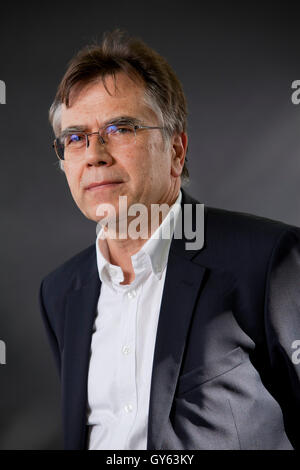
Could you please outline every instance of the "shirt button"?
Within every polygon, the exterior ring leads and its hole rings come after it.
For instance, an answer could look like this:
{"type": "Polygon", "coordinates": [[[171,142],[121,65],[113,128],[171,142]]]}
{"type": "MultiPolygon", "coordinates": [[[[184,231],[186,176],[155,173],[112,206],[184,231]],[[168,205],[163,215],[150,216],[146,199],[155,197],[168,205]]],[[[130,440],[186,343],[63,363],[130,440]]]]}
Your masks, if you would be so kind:
{"type": "Polygon", "coordinates": [[[133,411],[133,406],[130,404],[128,404],[124,406],[124,410],[128,413],[133,411]]]}
{"type": "Polygon", "coordinates": [[[133,289],[132,291],[128,292],[127,296],[129,296],[127,297],[131,299],[134,298],[136,295],[136,291],[133,289]]]}
{"type": "Polygon", "coordinates": [[[123,354],[127,355],[128,353],[129,355],[130,350],[131,349],[127,346],[124,346],[122,349],[123,354]]]}

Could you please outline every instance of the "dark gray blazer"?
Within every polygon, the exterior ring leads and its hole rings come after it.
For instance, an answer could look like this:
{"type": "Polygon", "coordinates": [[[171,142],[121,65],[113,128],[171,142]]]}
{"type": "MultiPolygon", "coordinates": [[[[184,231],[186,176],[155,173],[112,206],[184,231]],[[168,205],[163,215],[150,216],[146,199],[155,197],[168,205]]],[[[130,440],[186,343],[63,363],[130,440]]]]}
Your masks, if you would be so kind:
{"type": "MultiPolygon", "coordinates": [[[[300,366],[292,360],[293,342],[300,339],[300,228],[247,214],[205,207],[205,244],[201,250],[185,251],[185,242],[190,240],[173,238],[170,249],[155,346],[150,398],[147,449],[287,449],[300,448],[300,366]]],[[[91,337],[101,285],[97,269],[95,243],[47,275],[42,281],[39,294],[40,308],[61,381],[64,442],[65,449],[85,449],[87,433],[86,419],[87,383],[91,337]]],[[[182,189],[182,204],[193,204],[194,209],[197,202],[182,189]]]]}

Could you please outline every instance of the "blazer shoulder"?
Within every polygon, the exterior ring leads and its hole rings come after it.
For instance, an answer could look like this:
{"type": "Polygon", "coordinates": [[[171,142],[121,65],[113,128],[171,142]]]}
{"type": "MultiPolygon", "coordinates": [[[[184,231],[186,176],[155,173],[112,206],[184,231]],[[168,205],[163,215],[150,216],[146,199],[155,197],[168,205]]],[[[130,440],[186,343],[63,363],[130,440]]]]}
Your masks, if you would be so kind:
{"type": "MultiPolygon", "coordinates": [[[[215,239],[221,241],[225,236],[225,240],[229,238],[239,237],[241,242],[254,237],[259,241],[260,238],[269,242],[278,238],[285,232],[294,232],[294,234],[299,236],[300,232],[300,228],[294,225],[291,225],[284,222],[246,212],[242,212],[225,209],[209,206],[202,202],[204,206],[204,222],[206,235],[212,240],[215,239]]],[[[201,202],[192,196],[184,189],[182,189],[183,198],[181,202],[195,205],[201,202]]]]}
{"type": "Polygon", "coordinates": [[[254,236],[258,239],[275,240],[285,232],[293,232],[299,235],[300,233],[300,228],[296,226],[288,224],[284,222],[275,220],[261,216],[255,215],[250,213],[227,210],[208,206],[205,206],[205,221],[210,234],[216,233],[216,229],[221,230],[222,236],[228,236],[232,237],[235,234],[246,239],[251,238],[254,236]]]}
{"type": "Polygon", "coordinates": [[[61,290],[65,292],[70,289],[76,288],[76,283],[78,280],[78,272],[89,274],[91,267],[96,265],[96,251],[95,244],[93,244],[71,257],[45,276],[42,281],[45,291],[53,291],[54,288],[59,296],[61,290]]]}
{"type": "Polygon", "coordinates": [[[199,254],[203,262],[217,266],[225,266],[240,269],[243,265],[246,270],[255,272],[258,266],[266,266],[271,256],[274,249],[283,241],[294,244],[300,243],[300,228],[283,222],[248,213],[228,210],[207,206],[205,206],[204,231],[204,248],[199,254]]]}

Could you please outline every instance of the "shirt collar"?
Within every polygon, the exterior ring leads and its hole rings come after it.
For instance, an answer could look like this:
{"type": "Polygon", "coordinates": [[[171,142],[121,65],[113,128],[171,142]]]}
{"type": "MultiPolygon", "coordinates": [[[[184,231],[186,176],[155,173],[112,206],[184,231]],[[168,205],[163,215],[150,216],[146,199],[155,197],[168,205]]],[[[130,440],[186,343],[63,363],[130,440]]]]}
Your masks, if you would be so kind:
{"type": "MultiPolygon", "coordinates": [[[[160,279],[167,263],[170,246],[174,232],[174,228],[177,222],[181,209],[182,193],[180,189],[177,199],[171,207],[167,215],[159,226],[149,239],[145,243],[138,252],[131,256],[133,266],[135,271],[136,278],[134,282],[137,280],[137,274],[144,270],[147,264],[147,260],[150,260],[150,266],[157,279],[160,279]]],[[[110,264],[110,257],[107,242],[104,237],[101,241],[101,250],[99,246],[99,241],[103,228],[100,229],[96,239],[96,251],[99,276],[102,282],[112,282],[112,278],[118,283],[123,281],[123,273],[121,267],[110,264]]],[[[122,286],[120,287],[126,287],[126,285],[122,286]]]]}

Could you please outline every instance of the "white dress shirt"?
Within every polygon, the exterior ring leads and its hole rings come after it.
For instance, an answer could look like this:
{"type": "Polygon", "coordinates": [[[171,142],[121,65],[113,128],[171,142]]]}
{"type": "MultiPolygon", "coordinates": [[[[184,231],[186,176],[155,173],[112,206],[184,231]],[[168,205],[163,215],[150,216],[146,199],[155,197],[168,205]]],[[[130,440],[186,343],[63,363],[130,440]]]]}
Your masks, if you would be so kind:
{"type": "Polygon", "coordinates": [[[106,239],[99,239],[103,229],[99,231],[96,241],[97,264],[100,278],[102,282],[91,343],[91,352],[88,376],[88,401],[87,405],[88,449],[123,450],[142,450],[147,448],[148,417],[152,368],[156,334],[171,238],[181,209],[180,205],[182,196],[181,190],[176,201],[161,224],[140,250],[131,257],[135,275],[134,281],[128,285],[119,285],[124,279],[122,268],[110,263],[109,251],[106,239]],[[162,238],[163,227],[170,222],[170,217],[174,218],[174,223],[170,225],[170,238],[162,238]]]}

